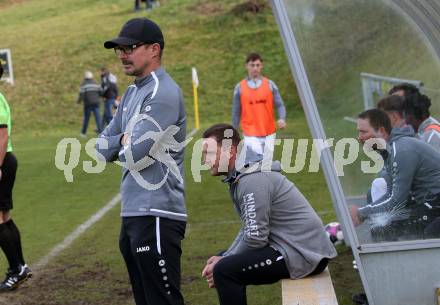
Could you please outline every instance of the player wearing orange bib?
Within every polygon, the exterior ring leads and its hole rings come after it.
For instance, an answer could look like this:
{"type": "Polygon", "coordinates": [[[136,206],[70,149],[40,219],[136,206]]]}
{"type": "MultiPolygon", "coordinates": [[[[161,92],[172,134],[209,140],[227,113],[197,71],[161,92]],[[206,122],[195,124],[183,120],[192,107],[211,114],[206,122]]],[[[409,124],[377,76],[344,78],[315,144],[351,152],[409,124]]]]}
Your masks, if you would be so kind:
{"type": "Polygon", "coordinates": [[[245,145],[262,157],[265,148],[268,148],[269,153],[273,151],[273,144],[277,127],[281,129],[285,128],[286,110],[278,89],[275,83],[262,75],[263,63],[262,57],[256,53],[250,53],[246,60],[246,67],[248,76],[236,85],[233,98],[232,115],[232,124],[236,129],[240,124],[244,137],[245,145]],[[274,109],[276,107],[278,114],[278,121],[275,120],[274,109]]]}

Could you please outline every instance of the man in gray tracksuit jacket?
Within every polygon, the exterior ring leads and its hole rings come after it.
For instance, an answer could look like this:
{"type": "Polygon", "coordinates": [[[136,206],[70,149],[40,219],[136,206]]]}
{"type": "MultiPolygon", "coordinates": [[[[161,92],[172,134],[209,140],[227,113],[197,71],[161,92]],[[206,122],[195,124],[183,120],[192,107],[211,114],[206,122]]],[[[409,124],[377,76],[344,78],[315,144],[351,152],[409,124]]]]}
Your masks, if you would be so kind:
{"type": "Polygon", "coordinates": [[[182,91],[163,68],[159,68],[143,79],[136,80],[134,85],[129,86],[123,97],[115,116],[110,124],[99,137],[108,141],[108,148],[104,150],[104,146],[98,145],[97,150],[109,163],[118,160],[124,163],[121,187],[122,204],[121,211],[121,217],[144,216],[157,216],[182,221],[186,221],[187,216],[184,202],[183,175],[183,166],[184,150],[175,151],[165,146],[161,152],[161,143],[170,140],[170,134],[163,132],[173,125],[178,127],[178,132],[173,136],[176,142],[181,143],[185,141],[186,129],[186,119],[182,91]],[[129,145],[121,145],[120,140],[123,134],[128,132],[130,120],[134,124],[129,145]],[[167,153],[165,149],[169,150],[171,164],[157,160],[161,157],[153,154],[167,153]],[[151,165],[142,164],[142,159],[146,157],[151,158],[151,165]],[[140,143],[135,144],[147,132],[153,133],[140,143]],[[147,167],[143,169],[137,168],[136,162],[147,167]],[[177,172],[172,171],[171,166],[176,166],[177,172]],[[162,138],[156,139],[154,133],[162,138]],[[157,147],[159,151],[153,153],[157,147]]]}
{"type": "Polygon", "coordinates": [[[181,242],[184,237],[187,216],[184,199],[183,167],[184,149],[186,133],[186,117],[181,89],[161,66],[161,59],[164,42],[162,33],[157,24],[147,18],[136,18],[128,21],[123,27],[118,37],[103,44],[107,48],[113,48],[121,61],[127,75],[136,76],[134,85],[129,86],[122,99],[115,116],[97,141],[97,151],[102,159],[111,162],[118,160],[123,164],[121,188],[122,204],[121,211],[122,221],[120,237],[120,249],[127,265],[136,305],[183,305],[184,301],[180,289],[180,268],[181,242]]]}
{"type": "MultiPolygon", "coordinates": [[[[373,229],[378,228],[379,232],[386,233],[383,238],[401,239],[429,237],[433,235],[440,236],[440,231],[436,219],[440,214],[440,155],[432,146],[421,141],[415,137],[414,131],[410,126],[399,128],[393,128],[390,135],[385,137],[388,148],[380,153],[384,159],[386,172],[390,178],[387,194],[370,204],[360,207],[352,206],[352,215],[355,225],[369,219],[373,229]]],[[[369,116],[379,115],[378,110],[366,110],[367,119],[375,120],[369,116]]]]}
{"type": "Polygon", "coordinates": [[[262,170],[261,162],[245,165],[243,169],[236,170],[235,165],[238,144],[240,138],[236,129],[227,124],[217,124],[206,130],[203,136],[205,140],[203,151],[205,165],[211,166],[212,175],[228,175],[224,181],[228,183],[230,192],[236,211],[240,216],[242,227],[232,245],[220,256],[214,256],[209,259],[202,273],[208,281],[210,287],[216,287],[221,305],[246,305],[246,298],[245,287],[250,284],[257,285],[273,283],[284,278],[290,278],[295,279],[322,272],[326,267],[329,259],[336,257],[336,252],[325,232],[322,222],[301,192],[285,176],[280,173],[281,168],[279,162],[273,162],[272,167],[267,170],[262,170]],[[222,154],[229,155],[227,172],[220,170],[219,160],[223,158],[222,154]],[[226,148],[221,146],[227,132],[232,135],[232,145],[226,148]],[[216,152],[209,151],[209,141],[216,144],[210,145],[216,152]]]}

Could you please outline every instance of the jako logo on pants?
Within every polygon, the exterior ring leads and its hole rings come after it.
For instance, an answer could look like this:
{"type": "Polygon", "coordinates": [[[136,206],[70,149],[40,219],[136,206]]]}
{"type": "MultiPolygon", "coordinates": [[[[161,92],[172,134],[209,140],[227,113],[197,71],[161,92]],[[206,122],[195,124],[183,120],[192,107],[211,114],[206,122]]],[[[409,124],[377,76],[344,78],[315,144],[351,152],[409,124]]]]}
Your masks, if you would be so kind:
{"type": "Polygon", "coordinates": [[[150,248],[149,246],[145,246],[143,247],[137,247],[136,252],[137,253],[143,252],[147,252],[151,249],[150,248]]]}

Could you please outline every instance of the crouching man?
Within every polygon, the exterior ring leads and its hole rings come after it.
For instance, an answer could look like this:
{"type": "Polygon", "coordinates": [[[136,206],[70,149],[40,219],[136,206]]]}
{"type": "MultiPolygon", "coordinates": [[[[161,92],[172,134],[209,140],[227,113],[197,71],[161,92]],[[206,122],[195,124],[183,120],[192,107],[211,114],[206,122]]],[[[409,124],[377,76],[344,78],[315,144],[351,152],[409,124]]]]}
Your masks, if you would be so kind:
{"type": "Polygon", "coordinates": [[[220,256],[211,256],[202,272],[211,288],[216,287],[221,305],[246,305],[246,286],[270,284],[286,278],[296,279],[322,272],[327,266],[329,259],[336,257],[336,252],[325,232],[322,222],[301,192],[280,171],[280,163],[275,161],[268,170],[260,163],[247,164],[237,169],[236,162],[240,137],[237,131],[229,124],[217,124],[206,130],[203,135],[203,162],[210,167],[212,176],[227,176],[223,181],[228,184],[235,207],[241,218],[242,227],[232,245],[220,256]]]}

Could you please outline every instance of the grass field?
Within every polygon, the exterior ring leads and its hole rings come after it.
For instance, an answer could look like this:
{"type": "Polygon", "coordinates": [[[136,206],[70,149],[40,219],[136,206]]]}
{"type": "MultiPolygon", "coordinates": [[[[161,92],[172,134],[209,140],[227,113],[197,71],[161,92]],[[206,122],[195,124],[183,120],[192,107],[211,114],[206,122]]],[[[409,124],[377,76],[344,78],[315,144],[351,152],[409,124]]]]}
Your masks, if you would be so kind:
{"type": "MultiPolygon", "coordinates": [[[[132,81],[124,76],[112,51],[105,50],[102,46],[103,41],[116,35],[120,27],[127,19],[146,14],[132,12],[132,1],[120,0],[0,0],[0,25],[3,33],[0,48],[12,48],[16,85],[12,87],[1,84],[0,89],[11,104],[14,117],[14,148],[20,165],[16,184],[14,218],[21,230],[25,255],[31,265],[37,262],[77,227],[115,196],[119,189],[120,169],[115,165],[109,165],[102,174],[85,174],[80,164],[74,171],[74,183],[68,183],[54,164],[56,146],[61,138],[78,136],[82,109],[74,103],[84,70],[92,70],[97,74],[100,67],[105,64],[117,75],[121,90],[132,81]]],[[[163,26],[166,42],[164,64],[168,71],[183,88],[186,100],[190,130],[193,120],[190,76],[193,65],[198,68],[200,81],[201,119],[203,128],[214,122],[229,121],[233,86],[244,76],[244,57],[250,50],[258,50],[266,60],[265,72],[278,84],[285,100],[288,113],[288,129],[278,134],[282,138],[309,138],[310,134],[298,100],[276,24],[268,5],[259,14],[239,11],[241,0],[164,0],[160,8],[147,14],[163,26]]],[[[117,246],[119,223],[118,208],[114,208],[111,212],[53,260],[19,291],[0,297],[0,304],[21,305],[132,304],[132,298],[124,265],[117,246]]],[[[189,157],[185,164],[187,185],[186,194],[189,219],[183,250],[183,291],[188,305],[217,305],[215,290],[209,290],[200,275],[201,269],[209,256],[227,247],[239,226],[225,185],[204,173],[201,183],[195,183],[191,177],[189,157]]],[[[288,176],[305,194],[325,222],[336,220],[322,172],[308,173],[304,172],[288,176]]],[[[350,304],[350,294],[360,289],[358,275],[352,271],[350,250],[341,247],[339,258],[332,263],[331,270],[341,305],[350,304]]],[[[280,304],[280,284],[249,289],[249,305],[280,304]]],[[[0,271],[7,268],[3,256],[0,260],[0,271]]],[[[81,160],[91,160],[84,152],[84,142],[81,160]]],[[[192,156],[190,146],[186,156],[192,156]]]]}
{"type": "MultiPolygon", "coordinates": [[[[22,232],[26,256],[31,264],[36,262],[75,228],[109,200],[118,188],[119,170],[116,166],[108,167],[104,173],[97,175],[86,175],[79,169],[74,172],[74,182],[67,185],[61,172],[55,169],[41,169],[42,164],[52,163],[57,137],[49,138],[36,149],[44,158],[33,160],[33,156],[26,156],[26,150],[19,154],[21,140],[19,136],[16,147],[19,159],[34,161],[21,163],[20,178],[25,168],[34,169],[28,172],[29,180],[23,178],[18,180],[15,215],[22,232]],[[51,180],[37,178],[41,172],[50,173],[51,180]],[[25,185],[30,184],[29,189],[25,185]]],[[[4,304],[36,305],[51,304],[131,304],[131,296],[126,273],[117,245],[119,225],[118,208],[114,209],[71,246],[52,261],[22,288],[3,299],[4,304]]],[[[206,259],[212,254],[227,247],[239,227],[238,219],[232,206],[226,186],[218,179],[203,173],[201,183],[194,183],[191,175],[189,160],[186,161],[187,203],[189,215],[188,227],[183,249],[183,291],[188,304],[212,305],[217,303],[215,292],[207,288],[205,282],[200,276],[201,269],[206,259]]],[[[302,174],[289,176],[307,196],[321,216],[324,222],[329,222],[335,218],[321,174],[302,174]]],[[[349,249],[340,248],[340,257],[332,263],[331,269],[337,290],[342,304],[350,304],[348,300],[351,293],[360,290],[357,276],[351,268],[351,253],[349,249]]],[[[270,286],[249,288],[249,304],[280,304],[281,293],[279,283],[270,286]]],[[[304,123],[299,120],[288,129],[305,128],[304,123]]],[[[84,156],[80,160],[91,160],[84,156]]],[[[187,155],[191,155],[191,150],[187,150],[187,155]]]]}

